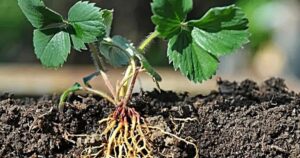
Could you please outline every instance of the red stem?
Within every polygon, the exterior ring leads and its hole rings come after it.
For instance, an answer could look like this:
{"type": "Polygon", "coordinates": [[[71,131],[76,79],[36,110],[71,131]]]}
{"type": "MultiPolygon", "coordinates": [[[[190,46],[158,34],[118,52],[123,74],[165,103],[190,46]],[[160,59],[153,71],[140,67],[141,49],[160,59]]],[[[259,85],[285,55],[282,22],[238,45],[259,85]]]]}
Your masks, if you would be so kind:
{"type": "Polygon", "coordinates": [[[137,78],[140,68],[139,68],[135,70],[134,69],[134,73],[129,86],[128,90],[127,90],[125,98],[124,98],[122,106],[125,107],[127,106],[128,102],[131,97],[135,84],[135,83],[137,79],[137,78]]]}

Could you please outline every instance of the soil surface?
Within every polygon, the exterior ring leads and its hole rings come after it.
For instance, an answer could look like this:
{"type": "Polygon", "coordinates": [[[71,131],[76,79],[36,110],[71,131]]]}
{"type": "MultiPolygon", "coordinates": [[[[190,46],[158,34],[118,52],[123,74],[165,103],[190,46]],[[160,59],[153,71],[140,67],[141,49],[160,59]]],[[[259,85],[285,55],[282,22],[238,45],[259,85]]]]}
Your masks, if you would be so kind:
{"type": "MultiPolygon", "coordinates": [[[[259,87],[254,81],[246,80],[240,83],[218,80],[219,87],[217,91],[213,91],[208,95],[189,96],[188,93],[182,94],[155,90],[151,92],[141,92],[133,95],[131,105],[147,120],[148,124],[160,127],[165,130],[197,144],[200,152],[200,157],[272,157],[290,157],[295,158],[300,157],[300,95],[289,90],[282,79],[273,78],[266,81],[259,87]]],[[[65,139],[65,134],[92,134],[99,129],[98,121],[106,117],[114,110],[113,106],[100,98],[89,96],[82,97],[75,95],[70,97],[64,113],[60,113],[55,107],[58,101],[59,96],[45,96],[38,99],[26,98],[17,98],[9,94],[0,95],[0,157],[54,157],[77,157],[90,141],[80,144],[65,139]]],[[[153,145],[155,157],[193,158],[195,152],[194,147],[174,138],[156,131],[149,139],[153,145]]]]}

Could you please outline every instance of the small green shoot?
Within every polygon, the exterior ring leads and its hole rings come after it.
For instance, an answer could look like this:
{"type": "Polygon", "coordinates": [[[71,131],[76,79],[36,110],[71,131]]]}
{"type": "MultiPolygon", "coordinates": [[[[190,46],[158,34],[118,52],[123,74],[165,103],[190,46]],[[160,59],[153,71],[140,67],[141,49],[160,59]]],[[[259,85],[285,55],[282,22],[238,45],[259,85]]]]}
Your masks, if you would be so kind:
{"type": "Polygon", "coordinates": [[[74,92],[78,91],[82,89],[81,85],[79,83],[75,83],[72,87],[69,88],[65,91],[63,93],[60,98],[59,107],[60,109],[59,110],[62,111],[64,110],[62,109],[61,108],[65,107],[64,106],[65,102],[70,94],[74,92]]]}

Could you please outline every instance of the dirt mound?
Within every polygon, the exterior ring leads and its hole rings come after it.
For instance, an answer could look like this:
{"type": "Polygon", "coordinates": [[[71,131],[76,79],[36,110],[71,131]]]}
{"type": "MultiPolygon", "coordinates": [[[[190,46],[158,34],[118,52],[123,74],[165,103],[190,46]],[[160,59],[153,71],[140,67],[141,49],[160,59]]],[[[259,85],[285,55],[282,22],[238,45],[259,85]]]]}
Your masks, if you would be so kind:
{"type": "MultiPolygon", "coordinates": [[[[246,80],[240,83],[218,80],[219,89],[205,96],[201,95],[190,97],[187,93],[183,94],[162,91],[142,92],[135,94],[131,102],[131,106],[135,107],[147,121],[151,125],[159,126],[165,130],[193,142],[197,143],[201,158],[202,157],[300,157],[300,95],[289,91],[282,79],[273,78],[266,81],[259,87],[254,81],[246,80]]],[[[115,108],[100,98],[90,96],[82,97],[74,96],[70,97],[64,113],[59,113],[55,107],[58,101],[58,96],[45,96],[39,99],[25,98],[16,98],[10,94],[5,94],[0,97],[0,157],[76,157],[89,143],[79,146],[64,138],[66,133],[75,134],[93,134],[99,127],[98,121],[112,112],[115,108]]],[[[155,157],[193,157],[195,153],[193,146],[177,140],[172,137],[164,135],[157,131],[149,138],[152,142],[155,157]]]]}

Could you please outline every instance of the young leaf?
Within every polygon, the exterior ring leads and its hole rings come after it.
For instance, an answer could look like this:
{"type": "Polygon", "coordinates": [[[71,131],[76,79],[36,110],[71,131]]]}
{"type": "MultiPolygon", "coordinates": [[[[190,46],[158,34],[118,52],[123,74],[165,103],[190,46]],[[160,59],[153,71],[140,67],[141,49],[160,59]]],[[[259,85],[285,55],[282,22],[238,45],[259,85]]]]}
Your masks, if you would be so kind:
{"type": "Polygon", "coordinates": [[[168,56],[170,60],[170,62],[173,62],[174,68],[177,69],[179,68],[184,75],[188,77],[188,79],[189,79],[195,82],[201,82],[204,80],[210,79],[216,72],[218,63],[218,59],[214,56],[210,54],[206,51],[197,45],[191,35],[190,32],[186,31],[182,31],[181,33],[175,36],[169,40],[168,47],[168,56]]]}
{"type": "Polygon", "coordinates": [[[125,66],[129,64],[131,58],[136,57],[140,62],[142,66],[149,74],[151,76],[157,81],[162,81],[161,77],[150,64],[144,56],[125,38],[121,36],[114,36],[113,38],[108,40],[107,38],[100,43],[99,48],[99,49],[101,53],[110,64],[116,67],[118,67],[125,66]]]}
{"type": "Polygon", "coordinates": [[[82,42],[83,43],[89,43],[97,41],[97,37],[104,37],[105,35],[105,25],[103,24],[102,13],[100,12],[100,8],[96,7],[94,3],[88,3],[87,1],[83,2],[82,1],[78,1],[77,3],[70,8],[68,15],[68,22],[72,25],[75,32],[76,39],[73,36],[72,40],[77,40],[76,41],[76,42],[73,41],[74,47],[78,49],[79,48],[83,48],[82,42]]]}
{"type": "Polygon", "coordinates": [[[98,72],[95,72],[91,74],[90,74],[87,76],[83,78],[83,81],[84,85],[90,88],[92,88],[91,84],[89,83],[91,80],[99,75],[100,75],[100,71],[96,71],[98,72]]]}
{"type": "Polygon", "coordinates": [[[139,59],[142,66],[153,79],[158,82],[162,81],[162,78],[161,77],[156,71],[150,64],[148,61],[142,54],[137,51],[135,51],[135,56],[139,59]]]}
{"type": "Polygon", "coordinates": [[[130,59],[133,55],[134,50],[129,41],[126,39],[120,36],[114,36],[112,39],[101,42],[99,46],[99,49],[101,53],[105,58],[108,62],[108,63],[112,65],[112,66],[119,67],[125,66],[129,64],[130,59]]]}
{"type": "Polygon", "coordinates": [[[67,99],[70,94],[80,90],[82,89],[81,85],[79,83],[75,83],[73,86],[64,91],[62,95],[60,97],[59,106],[58,104],[59,111],[63,112],[64,108],[64,105],[67,99]]]}
{"type": "Polygon", "coordinates": [[[113,10],[109,10],[105,9],[100,12],[102,12],[102,16],[103,20],[106,30],[106,36],[109,37],[111,30],[111,28],[113,20],[113,10]]]}
{"type": "Polygon", "coordinates": [[[51,68],[55,68],[59,67],[65,62],[67,58],[71,48],[71,44],[69,34],[63,31],[61,31],[57,29],[39,30],[38,29],[34,31],[34,42],[35,52],[37,56],[41,61],[44,66],[51,68]]]}
{"type": "Polygon", "coordinates": [[[193,5],[193,1],[191,0],[154,0],[151,4],[153,14],[152,19],[153,23],[156,25],[156,29],[160,34],[163,38],[169,39],[180,32],[182,24],[185,20],[187,15],[191,10],[193,5]]]}
{"type": "Polygon", "coordinates": [[[214,55],[218,57],[232,52],[236,49],[241,47],[244,44],[248,42],[249,34],[247,28],[248,21],[244,13],[237,7],[233,5],[226,7],[219,7],[211,9],[199,20],[193,20],[188,22],[189,26],[193,27],[192,35],[195,40],[195,42],[205,50],[214,55]]]}
{"type": "Polygon", "coordinates": [[[60,23],[64,22],[63,21],[63,19],[61,15],[50,9],[46,7],[42,0],[18,0],[18,3],[22,11],[30,22],[35,28],[42,28],[47,26],[51,24],[60,23]]]}

